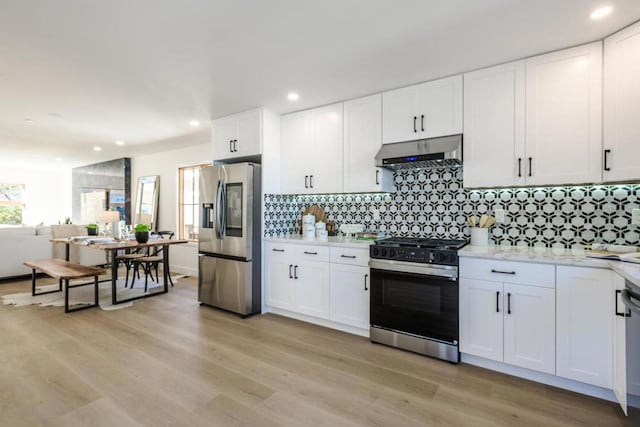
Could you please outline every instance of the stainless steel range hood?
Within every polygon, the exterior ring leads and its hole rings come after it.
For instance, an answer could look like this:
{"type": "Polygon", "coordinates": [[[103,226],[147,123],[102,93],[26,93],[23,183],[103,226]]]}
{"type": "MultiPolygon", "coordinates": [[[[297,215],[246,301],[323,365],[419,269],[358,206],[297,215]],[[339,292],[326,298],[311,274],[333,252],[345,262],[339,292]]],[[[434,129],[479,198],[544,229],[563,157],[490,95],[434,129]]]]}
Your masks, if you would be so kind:
{"type": "Polygon", "coordinates": [[[399,169],[422,168],[426,168],[448,166],[462,166],[462,134],[457,134],[448,136],[402,142],[387,144],[383,144],[382,147],[375,156],[376,166],[395,170],[399,169]]]}

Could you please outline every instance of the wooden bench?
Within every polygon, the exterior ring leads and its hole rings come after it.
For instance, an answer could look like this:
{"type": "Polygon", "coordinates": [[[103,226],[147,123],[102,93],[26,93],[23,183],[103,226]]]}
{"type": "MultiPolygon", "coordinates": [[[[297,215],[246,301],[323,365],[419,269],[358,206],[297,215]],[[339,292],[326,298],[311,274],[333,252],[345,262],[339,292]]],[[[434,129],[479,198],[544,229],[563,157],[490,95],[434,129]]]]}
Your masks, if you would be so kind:
{"type": "Polygon", "coordinates": [[[104,269],[76,264],[60,259],[44,259],[46,260],[27,261],[23,264],[32,269],[32,295],[35,296],[58,292],[61,292],[64,284],[65,298],[65,313],[82,310],[99,306],[98,280],[98,276],[104,273],[104,269]],[[94,285],[95,295],[95,303],[91,305],[84,305],[80,307],[72,309],[69,308],[69,288],[94,285]],[[59,283],[59,289],[50,291],[36,293],[36,273],[39,271],[51,277],[58,279],[59,283]],[[88,283],[84,283],[73,285],[69,285],[69,280],[74,279],[86,278],[93,277],[95,281],[88,283]]]}

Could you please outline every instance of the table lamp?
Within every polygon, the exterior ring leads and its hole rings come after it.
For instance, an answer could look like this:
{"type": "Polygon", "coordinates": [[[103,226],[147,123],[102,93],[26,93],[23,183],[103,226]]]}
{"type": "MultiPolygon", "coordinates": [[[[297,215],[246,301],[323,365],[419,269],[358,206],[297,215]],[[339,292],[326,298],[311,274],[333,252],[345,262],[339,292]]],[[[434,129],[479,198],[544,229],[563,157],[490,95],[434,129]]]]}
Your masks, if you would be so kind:
{"type": "Polygon", "coordinates": [[[100,222],[105,224],[105,229],[109,224],[110,233],[112,237],[117,238],[119,234],[117,227],[120,220],[120,213],[117,211],[103,211],[100,213],[99,220],[100,222]]]}

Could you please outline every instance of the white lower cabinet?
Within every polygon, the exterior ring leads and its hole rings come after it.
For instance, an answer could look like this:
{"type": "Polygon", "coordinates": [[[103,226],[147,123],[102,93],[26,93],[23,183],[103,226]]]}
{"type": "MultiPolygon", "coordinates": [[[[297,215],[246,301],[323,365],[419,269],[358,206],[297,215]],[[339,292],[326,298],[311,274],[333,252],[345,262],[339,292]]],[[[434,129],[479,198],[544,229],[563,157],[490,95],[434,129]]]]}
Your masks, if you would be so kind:
{"type": "Polygon", "coordinates": [[[536,266],[536,274],[532,275],[527,263],[460,258],[460,351],[477,356],[521,367],[551,374],[555,374],[555,290],[548,277],[553,277],[554,266],[544,265],[536,266]],[[539,284],[530,283],[534,277],[540,280],[539,284]]]}
{"type": "Polygon", "coordinates": [[[332,263],[330,274],[330,320],[352,326],[364,329],[369,328],[369,268],[355,265],[336,264],[332,263]]]}
{"type": "Polygon", "coordinates": [[[265,303],[269,308],[285,310],[284,315],[305,315],[304,320],[316,319],[326,321],[321,324],[365,335],[369,327],[369,287],[368,248],[349,248],[267,242],[265,246],[265,303]]]}
{"type": "Polygon", "coordinates": [[[555,374],[555,290],[549,288],[505,283],[503,299],[504,327],[504,362],[513,365],[550,374],[555,374]]]}
{"type": "Polygon", "coordinates": [[[296,260],[294,267],[295,305],[295,310],[300,313],[324,319],[329,319],[329,274],[330,268],[328,262],[304,260],[296,260]]]}
{"type": "Polygon", "coordinates": [[[627,311],[622,301],[620,293],[625,287],[625,279],[614,272],[613,279],[615,294],[615,301],[614,299],[615,310],[613,334],[613,362],[612,385],[613,391],[626,416],[627,413],[627,388],[626,343],[626,319],[625,314],[627,311]]]}
{"type": "Polygon", "coordinates": [[[556,287],[557,299],[556,315],[557,327],[556,337],[557,341],[557,375],[566,378],[610,389],[612,388],[613,339],[615,290],[613,283],[613,272],[609,270],[562,266],[558,266],[556,287]]]}

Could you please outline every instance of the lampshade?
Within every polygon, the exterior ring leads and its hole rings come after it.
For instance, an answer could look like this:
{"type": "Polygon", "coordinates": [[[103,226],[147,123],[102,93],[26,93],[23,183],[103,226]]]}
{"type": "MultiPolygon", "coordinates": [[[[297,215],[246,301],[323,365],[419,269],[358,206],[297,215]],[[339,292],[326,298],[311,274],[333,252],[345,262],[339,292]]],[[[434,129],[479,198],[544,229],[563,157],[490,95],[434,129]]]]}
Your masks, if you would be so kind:
{"type": "Polygon", "coordinates": [[[100,214],[99,218],[99,222],[102,223],[114,223],[119,221],[120,219],[120,213],[117,211],[102,211],[100,214]]]}

